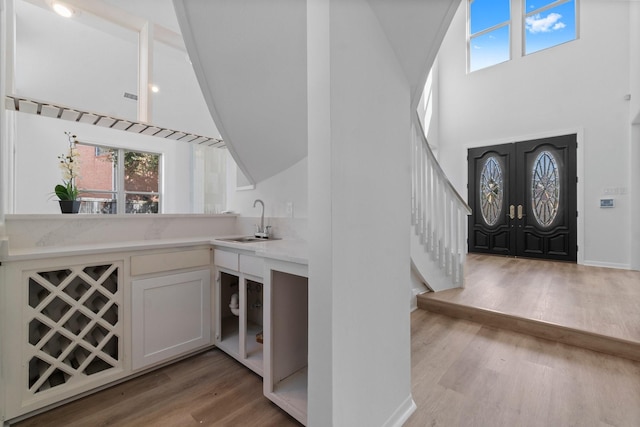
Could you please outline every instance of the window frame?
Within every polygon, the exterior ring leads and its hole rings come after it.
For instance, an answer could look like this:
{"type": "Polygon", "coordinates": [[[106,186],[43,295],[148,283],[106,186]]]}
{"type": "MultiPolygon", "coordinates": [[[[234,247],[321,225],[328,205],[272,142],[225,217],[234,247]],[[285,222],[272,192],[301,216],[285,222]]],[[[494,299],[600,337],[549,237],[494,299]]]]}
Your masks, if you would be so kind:
{"type": "Polygon", "coordinates": [[[520,0],[522,9],[521,30],[521,56],[524,57],[540,52],[568,43],[579,40],[580,32],[579,5],[581,0],[556,0],[551,3],[536,9],[530,12],[527,12],[526,7],[526,0],[520,0]],[[527,53],[527,36],[526,19],[531,16],[542,13],[546,11],[562,5],[574,1],[575,39],[569,40],[527,53]]]}
{"type": "Polygon", "coordinates": [[[467,8],[467,12],[466,29],[467,73],[471,73],[477,71],[497,65],[501,63],[507,62],[512,59],[512,31],[513,13],[512,0],[508,0],[509,14],[509,19],[500,23],[475,33],[471,35],[471,4],[476,0],[467,0],[466,4],[467,8]],[[506,60],[484,67],[472,70],[471,67],[471,56],[472,40],[505,27],[508,27],[509,39],[509,46],[508,50],[509,54],[506,60]]]}
{"type": "MultiPolygon", "coordinates": [[[[116,202],[116,214],[127,214],[126,209],[126,205],[127,195],[133,194],[138,195],[158,196],[158,212],[153,214],[160,214],[164,212],[164,192],[162,175],[164,159],[164,154],[160,152],[156,152],[134,148],[116,147],[105,144],[82,141],[78,140],[76,144],[94,147],[97,154],[99,149],[113,150],[116,154],[117,158],[115,181],[115,187],[114,191],[79,188],[80,192],[79,200],[83,201],[82,192],[93,193],[109,195],[113,195],[116,202]],[[132,152],[148,154],[158,156],[158,192],[127,191],[125,187],[125,169],[124,160],[126,152],[132,152]]],[[[90,214],[101,215],[101,213],[92,213],[90,214]]],[[[82,163],[80,171],[82,175],[82,163]]]]}

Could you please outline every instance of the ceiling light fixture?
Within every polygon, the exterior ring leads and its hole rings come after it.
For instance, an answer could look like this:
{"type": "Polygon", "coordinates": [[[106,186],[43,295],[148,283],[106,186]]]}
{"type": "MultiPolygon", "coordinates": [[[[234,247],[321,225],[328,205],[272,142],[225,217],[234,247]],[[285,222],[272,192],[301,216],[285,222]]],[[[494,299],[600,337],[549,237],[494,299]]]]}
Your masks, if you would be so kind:
{"type": "Polygon", "coordinates": [[[52,5],[53,10],[59,15],[63,17],[68,18],[72,17],[74,14],[74,10],[68,6],[62,3],[56,2],[55,1],[52,5]]]}
{"type": "Polygon", "coordinates": [[[158,86],[154,85],[151,86],[151,91],[154,93],[158,93],[159,91],[159,90],[158,86]]]}

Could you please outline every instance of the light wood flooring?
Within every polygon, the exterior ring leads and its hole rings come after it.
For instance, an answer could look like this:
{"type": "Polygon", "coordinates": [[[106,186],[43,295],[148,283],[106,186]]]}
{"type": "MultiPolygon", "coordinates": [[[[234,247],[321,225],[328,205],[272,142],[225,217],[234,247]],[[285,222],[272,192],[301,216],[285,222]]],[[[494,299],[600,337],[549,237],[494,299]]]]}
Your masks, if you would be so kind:
{"type": "Polygon", "coordinates": [[[263,384],[260,377],[218,349],[212,349],[73,402],[27,419],[14,425],[22,427],[41,426],[45,427],[144,426],[164,427],[211,426],[275,427],[300,426],[298,422],[264,397],[262,388],[263,384]]]}
{"type": "Polygon", "coordinates": [[[613,426],[640,427],[640,362],[633,361],[505,330],[498,329],[417,309],[412,315],[412,384],[413,396],[418,409],[404,426],[409,427],[439,426],[448,427],[466,426],[485,427],[548,427],[565,426],[596,427],[613,426]]]}
{"type": "MultiPolygon", "coordinates": [[[[409,427],[442,426],[506,427],[605,426],[640,427],[640,363],[600,353],[420,310],[411,314],[412,394],[418,408],[405,425],[409,427]]],[[[262,396],[262,383],[259,377],[220,351],[214,349],[26,420],[17,426],[269,426],[299,426],[299,424],[262,396]]]]}
{"type": "MultiPolygon", "coordinates": [[[[406,423],[408,427],[439,426],[475,426],[480,427],[545,426],[640,426],[640,362],[631,360],[422,310],[417,310],[411,314],[412,356],[412,393],[418,409],[406,423]]],[[[297,422],[264,397],[260,378],[219,350],[214,349],[23,421],[18,426],[298,426],[297,422]]],[[[640,339],[640,273],[518,259],[470,255],[467,265],[467,287],[462,291],[436,293],[444,297],[465,299],[491,310],[521,311],[534,318],[588,328],[629,339],[640,339]]]]}
{"type": "Polygon", "coordinates": [[[640,272],[587,266],[568,263],[475,254],[469,254],[465,268],[465,288],[425,294],[419,297],[418,306],[432,311],[500,326],[514,325],[516,330],[525,331],[529,330],[532,334],[550,339],[567,338],[564,342],[599,350],[613,349],[613,353],[640,361],[640,272]],[[555,331],[539,333],[533,329],[550,325],[560,326],[555,331]],[[502,325],[495,321],[495,314],[504,314],[502,325]],[[610,340],[597,340],[608,336],[610,340]]]}

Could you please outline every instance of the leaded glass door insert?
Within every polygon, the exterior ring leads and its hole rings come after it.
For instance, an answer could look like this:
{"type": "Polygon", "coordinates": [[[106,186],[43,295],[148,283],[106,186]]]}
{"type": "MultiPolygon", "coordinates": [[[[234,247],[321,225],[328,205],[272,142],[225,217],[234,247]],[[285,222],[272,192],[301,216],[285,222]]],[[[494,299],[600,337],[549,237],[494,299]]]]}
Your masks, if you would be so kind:
{"type": "Polygon", "coordinates": [[[543,151],[535,158],[532,173],[531,202],[533,215],[541,227],[548,227],[552,224],[556,217],[558,212],[560,200],[560,180],[558,167],[554,155],[548,151],[543,151]]]}
{"type": "Polygon", "coordinates": [[[480,179],[480,190],[479,195],[481,203],[481,211],[484,221],[490,226],[496,224],[502,210],[503,198],[503,172],[498,159],[494,156],[490,156],[486,161],[481,172],[480,179]]]}
{"type": "Polygon", "coordinates": [[[562,136],[529,141],[470,149],[468,154],[469,176],[469,203],[473,211],[469,221],[469,251],[528,257],[573,261],[577,260],[576,179],[576,135],[562,136]]]}

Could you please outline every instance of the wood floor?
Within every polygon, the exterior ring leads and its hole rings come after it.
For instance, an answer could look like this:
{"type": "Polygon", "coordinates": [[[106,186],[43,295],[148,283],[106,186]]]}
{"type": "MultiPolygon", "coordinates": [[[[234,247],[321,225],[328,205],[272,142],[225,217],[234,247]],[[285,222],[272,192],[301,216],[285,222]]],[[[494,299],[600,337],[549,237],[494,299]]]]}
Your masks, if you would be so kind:
{"type": "Polygon", "coordinates": [[[300,424],[263,396],[263,383],[260,377],[218,349],[213,349],[176,363],[25,420],[14,425],[22,427],[32,426],[61,427],[126,426],[154,427],[221,426],[273,427],[300,426],[300,424]]]}
{"type": "Polygon", "coordinates": [[[426,294],[419,296],[419,307],[445,314],[500,326],[497,314],[502,314],[502,326],[514,325],[514,330],[529,332],[535,335],[586,347],[600,351],[609,351],[620,356],[640,360],[640,272],[605,268],[581,266],[576,264],[474,254],[469,254],[465,269],[465,288],[426,294]],[[555,324],[558,328],[546,328],[555,324]]]}
{"type": "Polygon", "coordinates": [[[404,426],[409,427],[439,426],[448,427],[466,426],[487,427],[617,426],[634,427],[640,426],[640,362],[637,362],[505,330],[498,329],[417,309],[412,315],[412,393],[418,409],[404,426]]]}
{"type": "MultiPolygon", "coordinates": [[[[408,427],[439,426],[449,427],[576,426],[640,426],[640,362],[634,361],[486,325],[416,309],[411,315],[412,357],[412,393],[418,409],[406,423],[408,427]]],[[[19,426],[299,426],[299,424],[262,395],[262,380],[219,350],[214,349],[21,422],[19,426]]],[[[437,293],[444,298],[468,299],[488,309],[507,311],[520,310],[535,319],[564,323],[616,335],[622,339],[640,339],[640,273],[516,259],[470,255],[467,265],[467,286],[463,291],[437,293]]]]}
{"type": "MultiPolygon", "coordinates": [[[[557,426],[602,427],[609,426],[640,427],[640,363],[600,353],[416,309],[411,315],[412,355],[412,394],[418,408],[405,425],[409,427],[441,426],[446,427],[553,427],[557,426]]],[[[22,426],[299,426],[299,424],[262,396],[262,383],[259,377],[220,351],[214,349],[16,424],[22,426]]]]}

